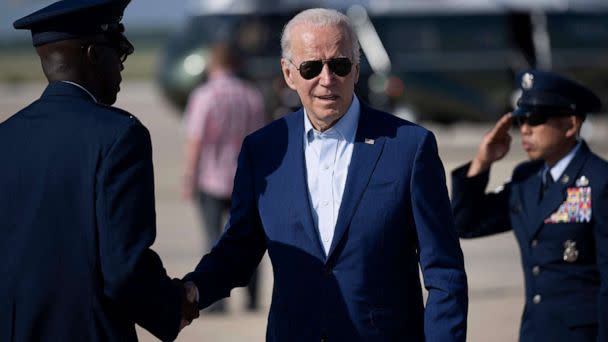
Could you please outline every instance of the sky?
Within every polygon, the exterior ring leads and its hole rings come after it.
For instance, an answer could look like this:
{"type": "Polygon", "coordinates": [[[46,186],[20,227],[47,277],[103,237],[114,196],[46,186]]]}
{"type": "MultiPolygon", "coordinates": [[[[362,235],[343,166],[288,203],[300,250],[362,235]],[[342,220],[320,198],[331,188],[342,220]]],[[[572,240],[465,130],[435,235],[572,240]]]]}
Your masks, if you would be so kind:
{"type": "MultiPolygon", "coordinates": [[[[166,27],[171,29],[179,26],[186,17],[186,11],[188,0],[138,0],[130,3],[125,12],[123,22],[127,27],[127,29],[142,30],[149,27],[162,28],[166,27]]],[[[26,41],[30,39],[29,32],[13,29],[12,24],[15,20],[46,6],[54,2],[54,0],[0,0],[0,41],[12,40],[16,39],[26,41]]]]}
{"type": "MultiPolygon", "coordinates": [[[[219,8],[234,7],[245,7],[249,8],[264,5],[280,3],[284,5],[314,2],[318,5],[331,4],[361,3],[384,11],[388,8],[399,8],[406,11],[433,10],[438,11],[501,10],[508,8],[530,9],[534,7],[549,8],[563,10],[578,8],[595,9],[602,8],[608,11],[608,0],[406,0],[283,0],[132,0],[125,12],[123,21],[128,30],[139,31],[149,28],[164,28],[173,29],[178,27],[184,22],[187,15],[194,7],[200,6],[217,11],[219,8]]],[[[0,0],[0,43],[16,39],[26,41],[30,39],[29,32],[13,30],[12,22],[57,0],[0,0]]]]}

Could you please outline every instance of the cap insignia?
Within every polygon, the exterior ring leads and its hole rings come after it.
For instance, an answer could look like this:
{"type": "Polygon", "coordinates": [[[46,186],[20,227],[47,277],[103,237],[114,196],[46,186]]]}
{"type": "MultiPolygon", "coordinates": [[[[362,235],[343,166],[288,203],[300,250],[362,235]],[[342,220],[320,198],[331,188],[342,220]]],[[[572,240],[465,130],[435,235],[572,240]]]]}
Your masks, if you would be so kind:
{"type": "Polygon", "coordinates": [[[522,78],[522,80],[521,85],[523,89],[528,90],[532,88],[534,83],[534,76],[530,73],[525,73],[522,78]]]}

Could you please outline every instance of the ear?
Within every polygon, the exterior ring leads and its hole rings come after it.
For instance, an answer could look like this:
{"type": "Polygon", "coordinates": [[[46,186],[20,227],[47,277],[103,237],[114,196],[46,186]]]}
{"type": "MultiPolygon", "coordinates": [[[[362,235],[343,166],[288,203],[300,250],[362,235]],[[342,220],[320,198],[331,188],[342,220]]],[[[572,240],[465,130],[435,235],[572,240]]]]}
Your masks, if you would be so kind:
{"type": "Polygon", "coordinates": [[[296,91],[296,88],[295,83],[293,79],[294,75],[291,68],[290,67],[290,62],[283,58],[281,60],[281,67],[285,82],[292,90],[296,91]]]}
{"type": "Polygon", "coordinates": [[[85,56],[88,63],[93,64],[97,64],[99,59],[99,56],[97,51],[94,45],[88,45],[86,48],[85,52],[85,56]]]}
{"type": "Polygon", "coordinates": [[[357,84],[358,82],[360,71],[360,65],[358,62],[354,67],[354,83],[357,84]]]}
{"type": "Polygon", "coordinates": [[[567,127],[567,129],[565,133],[566,137],[569,138],[578,136],[578,134],[582,125],[582,121],[580,117],[572,115],[572,116],[567,117],[566,121],[567,127]]]}

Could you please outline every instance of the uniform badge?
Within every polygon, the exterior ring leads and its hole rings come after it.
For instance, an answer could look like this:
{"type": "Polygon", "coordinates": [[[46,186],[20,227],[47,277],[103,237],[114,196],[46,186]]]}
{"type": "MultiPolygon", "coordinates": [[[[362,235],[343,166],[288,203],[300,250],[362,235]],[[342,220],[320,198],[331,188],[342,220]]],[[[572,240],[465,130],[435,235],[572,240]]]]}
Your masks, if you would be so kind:
{"type": "Polygon", "coordinates": [[[530,73],[525,73],[522,78],[521,85],[524,90],[528,90],[532,88],[534,83],[534,76],[530,73]]]}
{"type": "Polygon", "coordinates": [[[570,179],[568,175],[563,175],[561,179],[560,180],[562,184],[566,184],[568,183],[570,179]]]}
{"type": "Polygon", "coordinates": [[[591,187],[571,187],[567,189],[567,198],[554,213],[544,220],[544,224],[567,223],[571,223],[578,222],[582,223],[591,221],[592,210],[591,195],[591,187]]]}
{"type": "Polygon", "coordinates": [[[370,138],[365,138],[365,144],[368,144],[373,145],[375,142],[375,140],[370,138]]]}
{"type": "Polygon", "coordinates": [[[576,247],[576,242],[571,240],[564,241],[564,245],[563,260],[567,262],[571,263],[575,262],[578,258],[579,254],[579,252],[576,247]]]}
{"type": "Polygon", "coordinates": [[[585,187],[589,185],[589,181],[587,177],[583,176],[580,177],[580,178],[576,180],[576,186],[579,187],[585,187]]]}

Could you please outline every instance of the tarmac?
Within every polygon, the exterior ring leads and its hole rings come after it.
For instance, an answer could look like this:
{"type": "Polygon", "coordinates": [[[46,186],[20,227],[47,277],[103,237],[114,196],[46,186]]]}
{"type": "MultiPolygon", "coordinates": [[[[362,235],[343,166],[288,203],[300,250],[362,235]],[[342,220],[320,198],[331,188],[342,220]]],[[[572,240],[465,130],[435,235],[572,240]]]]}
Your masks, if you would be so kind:
{"type": "MultiPolygon", "coordinates": [[[[178,112],[168,104],[152,82],[132,82],[124,82],[116,106],[125,109],[140,119],[150,129],[154,151],[156,208],[157,218],[157,238],[153,248],[161,257],[170,276],[181,277],[193,269],[209,247],[209,242],[205,240],[202,227],[194,204],[182,199],[180,193],[180,184],[183,159],[184,128],[178,112]]],[[[519,323],[524,301],[523,280],[518,249],[513,234],[509,232],[494,236],[473,240],[462,240],[461,245],[464,253],[469,284],[468,342],[508,342],[517,341],[519,323]]],[[[194,341],[241,342],[264,341],[266,322],[272,289],[272,273],[269,261],[266,256],[260,266],[260,310],[253,313],[245,311],[245,288],[234,289],[228,303],[228,314],[219,316],[202,312],[201,317],[183,330],[176,341],[194,341]]],[[[449,188],[449,171],[474,157],[481,137],[492,127],[491,123],[480,124],[462,123],[446,126],[425,122],[421,124],[436,133],[440,155],[444,163],[449,188]]],[[[40,96],[46,84],[40,83],[15,84],[0,84],[0,122],[40,96]]],[[[592,117],[584,130],[584,134],[591,148],[604,158],[608,158],[608,119],[592,117]]],[[[509,178],[511,169],[526,157],[518,143],[519,139],[515,132],[510,152],[505,159],[494,165],[489,189],[493,189],[509,178]]],[[[143,329],[137,328],[140,341],[158,341],[143,329]]]]}

